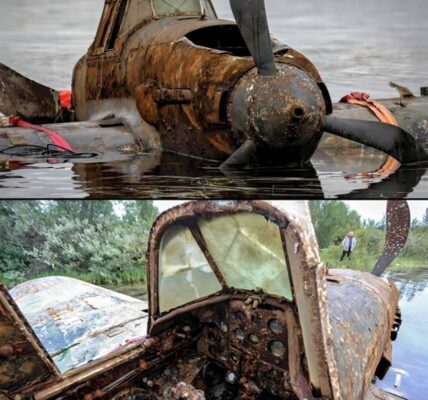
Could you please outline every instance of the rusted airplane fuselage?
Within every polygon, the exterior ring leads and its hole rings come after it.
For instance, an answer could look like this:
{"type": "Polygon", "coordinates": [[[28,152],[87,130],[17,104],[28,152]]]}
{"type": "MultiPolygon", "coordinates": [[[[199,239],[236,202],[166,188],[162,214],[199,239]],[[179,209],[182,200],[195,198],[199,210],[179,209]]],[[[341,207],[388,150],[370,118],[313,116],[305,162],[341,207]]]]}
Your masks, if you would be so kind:
{"type": "MultiPolygon", "coordinates": [[[[397,288],[385,279],[357,271],[328,270],[320,259],[316,240],[307,207],[288,203],[286,210],[262,201],[229,201],[225,202],[191,202],[172,209],[161,215],[154,224],[150,235],[147,256],[149,303],[148,337],[137,343],[131,341],[124,347],[88,364],[61,374],[4,288],[0,287],[0,399],[41,400],[55,399],[84,400],[106,399],[121,400],[195,400],[216,399],[221,400],[344,399],[392,399],[379,393],[372,383],[374,376],[382,377],[391,363],[391,340],[395,339],[400,322],[397,288]]],[[[108,294],[96,302],[106,304],[109,299],[108,294]]],[[[60,316],[45,304],[54,319],[60,316]]],[[[50,327],[56,332],[58,324],[50,327]]]]}
{"type": "Polygon", "coordinates": [[[313,64],[300,53],[274,40],[273,46],[278,72],[275,76],[262,76],[257,73],[251,56],[236,23],[217,19],[213,9],[208,15],[167,15],[159,17],[149,9],[143,20],[131,16],[136,6],[150,8],[150,1],[107,1],[96,39],[86,55],[79,61],[74,71],[73,88],[73,102],[78,120],[98,119],[112,115],[125,117],[137,124],[140,119],[157,128],[161,141],[154,139],[147,144],[151,147],[161,146],[167,150],[208,159],[224,160],[249,138],[256,140],[260,152],[267,151],[271,160],[277,158],[288,163],[308,160],[315,150],[321,136],[319,133],[323,114],[331,111],[331,104],[327,90],[313,64]]]}
{"type": "MultiPolygon", "coordinates": [[[[275,165],[307,167],[324,131],[378,149],[403,164],[427,163],[426,134],[418,133],[424,125],[425,115],[421,121],[418,115],[412,116],[412,127],[415,123],[417,136],[393,125],[332,115],[332,105],[328,91],[313,64],[300,53],[270,36],[264,0],[229,0],[236,23],[218,19],[210,0],[107,0],[94,42],[75,67],[72,86],[72,106],[59,104],[60,93],[30,81],[8,67],[0,65],[5,90],[0,95],[0,111],[5,115],[0,122],[7,126],[0,144],[0,151],[7,156],[19,155],[23,144],[43,149],[47,146],[39,141],[33,129],[10,130],[10,126],[24,126],[14,116],[18,116],[39,122],[68,121],[74,115],[77,120],[115,128],[119,136],[123,130],[127,134],[121,139],[104,142],[101,129],[93,135],[83,135],[84,141],[71,139],[67,149],[74,148],[74,156],[110,151],[121,151],[130,134],[138,148],[136,152],[162,150],[218,163],[222,171],[253,165],[275,165]],[[17,87],[22,89],[25,96],[14,96],[17,87]]],[[[70,131],[85,131],[85,124],[70,125],[70,131]]]]}

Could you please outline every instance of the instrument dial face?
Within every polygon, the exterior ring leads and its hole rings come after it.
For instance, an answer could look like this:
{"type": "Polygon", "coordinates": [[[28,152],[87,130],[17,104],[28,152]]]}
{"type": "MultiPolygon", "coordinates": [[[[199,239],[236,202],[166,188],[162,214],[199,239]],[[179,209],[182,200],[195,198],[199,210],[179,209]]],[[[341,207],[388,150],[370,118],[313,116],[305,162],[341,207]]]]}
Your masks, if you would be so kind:
{"type": "Polygon", "coordinates": [[[282,359],[284,357],[286,350],[284,345],[279,341],[272,341],[269,345],[269,350],[274,356],[282,359]]]}
{"type": "Polygon", "coordinates": [[[269,321],[268,325],[271,332],[275,334],[279,334],[283,333],[284,329],[284,326],[282,322],[277,319],[273,319],[269,321]]]}

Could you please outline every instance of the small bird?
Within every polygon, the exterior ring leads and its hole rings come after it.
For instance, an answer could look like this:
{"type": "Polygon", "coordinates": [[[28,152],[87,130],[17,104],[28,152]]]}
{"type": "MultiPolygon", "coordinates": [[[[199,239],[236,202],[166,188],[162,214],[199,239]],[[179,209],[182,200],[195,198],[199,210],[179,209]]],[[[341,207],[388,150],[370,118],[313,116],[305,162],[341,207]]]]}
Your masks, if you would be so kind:
{"type": "Polygon", "coordinates": [[[406,87],[399,85],[391,81],[389,85],[397,90],[400,96],[400,105],[403,107],[405,107],[404,103],[403,105],[403,100],[406,99],[415,98],[415,97],[411,90],[406,87]]]}

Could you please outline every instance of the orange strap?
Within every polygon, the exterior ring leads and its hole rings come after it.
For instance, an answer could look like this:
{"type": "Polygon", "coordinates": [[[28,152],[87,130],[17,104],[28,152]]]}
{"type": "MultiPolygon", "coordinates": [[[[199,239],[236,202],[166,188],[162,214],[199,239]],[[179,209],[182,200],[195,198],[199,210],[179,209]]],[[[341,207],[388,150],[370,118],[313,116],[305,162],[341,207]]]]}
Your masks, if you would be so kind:
{"type": "Polygon", "coordinates": [[[71,90],[60,90],[59,92],[60,104],[62,108],[65,108],[70,111],[72,107],[72,94],[71,90]]]}
{"type": "MultiPolygon", "coordinates": [[[[369,94],[364,92],[352,92],[351,94],[344,97],[339,102],[353,104],[367,108],[382,122],[392,125],[398,126],[398,122],[389,110],[379,102],[371,99],[369,94]]],[[[402,165],[394,158],[389,155],[387,159],[380,169],[374,172],[354,175],[351,177],[373,177],[385,175],[388,175],[396,171],[402,165]]]]}

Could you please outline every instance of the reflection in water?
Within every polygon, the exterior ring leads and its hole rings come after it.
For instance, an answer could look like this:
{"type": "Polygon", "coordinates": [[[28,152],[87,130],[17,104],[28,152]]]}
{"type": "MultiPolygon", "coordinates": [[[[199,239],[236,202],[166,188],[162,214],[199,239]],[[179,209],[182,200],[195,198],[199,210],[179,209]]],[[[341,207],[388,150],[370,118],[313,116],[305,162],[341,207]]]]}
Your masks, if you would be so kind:
{"type": "Polygon", "coordinates": [[[396,285],[400,293],[400,299],[407,302],[411,302],[417,294],[424,292],[428,285],[428,269],[426,270],[421,270],[406,272],[397,272],[391,273],[386,276],[393,281],[396,285]]]}
{"type": "Polygon", "coordinates": [[[428,268],[420,270],[403,272],[389,272],[386,276],[396,284],[400,292],[400,300],[399,304],[402,315],[402,323],[397,340],[393,345],[393,366],[383,381],[377,383],[380,387],[393,388],[397,372],[405,371],[408,375],[403,374],[401,387],[401,391],[411,400],[426,400],[428,391],[428,381],[427,377],[428,365],[428,342],[426,339],[428,323],[428,314],[427,310],[428,298],[428,268]]]}
{"type": "Polygon", "coordinates": [[[357,179],[348,177],[353,174],[376,170],[383,162],[386,156],[374,150],[348,147],[340,150],[330,149],[319,149],[314,156],[311,165],[303,169],[267,168],[249,168],[224,174],[218,168],[218,164],[210,163],[165,153],[130,156],[121,161],[98,163],[74,163],[69,162],[25,164],[21,162],[11,162],[0,165],[0,198],[13,197],[56,198],[60,197],[121,198],[231,198],[325,198],[384,198],[411,197],[423,177],[427,169],[403,167],[387,178],[357,179]]]}
{"type": "MultiPolygon", "coordinates": [[[[115,163],[49,165],[41,162],[25,166],[12,165],[0,172],[0,197],[164,197],[202,198],[215,196],[296,197],[389,197],[394,196],[428,197],[428,176],[423,169],[405,169],[381,182],[345,179],[349,174],[374,170],[382,164],[383,156],[368,150],[325,150],[317,152],[312,161],[313,167],[303,171],[276,170],[272,172],[248,170],[227,178],[210,165],[202,165],[183,160],[155,168],[147,159],[135,158],[115,163]]],[[[404,84],[417,93],[428,81],[426,38],[428,33],[426,0],[385,0],[356,2],[336,0],[293,2],[292,6],[283,0],[269,0],[267,9],[271,31],[280,40],[301,51],[312,60],[322,74],[335,102],[347,93],[356,90],[370,92],[372,98],[393,97],[397,94],[387,83],[392,80],[404,84]]],[[[70,87],[72,70],[76,62],[86,51],[94,37],[104,1],[76,0],[72,2],[61,0],[39,0],[36,7],[34,0],[3,1],[0,16],[0,61],[35,80],[58,89],[70,87]]],[[[215,5],[220,17],[232,19],[228,0],[215,0],[215,5]]]]}

